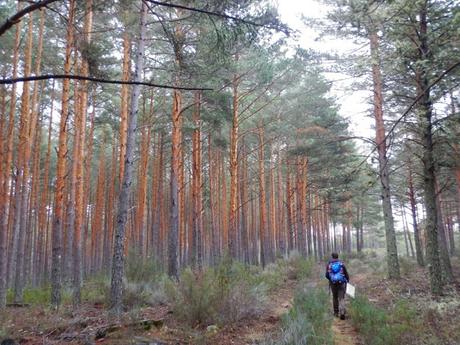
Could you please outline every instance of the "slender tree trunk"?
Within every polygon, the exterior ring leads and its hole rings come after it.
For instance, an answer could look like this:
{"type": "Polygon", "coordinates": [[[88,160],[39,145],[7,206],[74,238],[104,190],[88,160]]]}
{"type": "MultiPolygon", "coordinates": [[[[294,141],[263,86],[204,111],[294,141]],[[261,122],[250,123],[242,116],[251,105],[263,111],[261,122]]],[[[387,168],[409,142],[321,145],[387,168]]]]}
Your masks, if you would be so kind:
{"type": "Polygon", "coordinates": [[[248,180],[249,176],[248,171],[247,148],[244,141],[244,137],[243,136],[241,146],[241,155],[240,182],[240,197],[242,224],[242,235],[241,242],[243,258],[243,262],[249,264],[250,260],[249,249],[249,243],[250,239],[249,230],[249,211],[248,213],[249,196],[248,187],[249,189],[248,180]]]}
{"type": "MultiPolygon", "coordinates": [[[[118,205],[117,220],[112,269],[111,294],[111,309],[113,313],[120,314],[122,310],[122,299],[124,268],[124,258],[125,230],[128,217],[129,205],[129,194],[131,190],[132,177],[134,166],[134,155],[137,120],[139,109],[139,101],[141,85],[134,85],[132,89],[130,112],[128,122],[127,142],[125,160],[125,167],[118,205]]],[[[140,19],[140,34],[137,45],[134,81],[141,81],[142,77],[144,62],[147,8],[145,1],[142,1],[142,5],[140,19]]]]}
{"type": "Polygon", "coordinates": [[[414,237],[416,256],[418,265],[422,267],[424,266],[424,256],[417,221],[417,208],[416,204],[415,193],[413,183],[412,164],[409,159],[408,166],[408,195],[410,204],[412,220],[412,224],[414,233],[414,237]]]}
{"type": "Polygon", "coordinates": [[[440,189],[438,185],[437,181],[435,181],[436,203],[436,210],[438,215],[437,222],[440,251],[440,255],[441,263],[443,267],[443,277],[447,283],[452,283],[454,279],[450,260],[448,244],[447,245],[446,230],[444,224],[444,216],[442,212],[442,199],[440,189]]]}
{"type": "MultiPolygon", "coordinates": [[[[410,234],[409,228],[406,216],[406,213],[403,205],[401,205],[402,218],[403,226],[403,230],[405,233],[406,234],[405,237],[407,237],[409,246],[410,248],[411,257],[415,257],[416,256],[414,250],[413,244],[412,241],[410,234]]],[[[409,252],[408,255],[409,257],[409,252]]]]}
{"type": "MultiPolygon", "coordinates": [[[[237,228],[237,211],[238,207],[237,202],[238,170],[238,140],[239,118],[239,97],[238,90],[240,79],[236,73],[233,78],[233,99],[232,120],[232,124],[230,136],[230,189],[229,228],[228,247],[229,253],[232,258],[236,258],[237,254],[236,248],[237,248],[236,238],[237,228]]],[[[238,61],[238,55],[234,60],[238,61]]]]}
{"type": "MultiPolygon", "coordinates": [[[[62,260],[62,234],[64,219],[63,204],[64,206],[64,194],[66,175],[67,141],[67,128],[69,112],[70,80],[64,78],[63,83],[61,113],[58,146],[55,197],[53,215],[53,226],[52,230],[53,234],[52,245],[52,262],[51,283],[52,287],[51,296],[51,303],[56,307],[60,306],[61,300],[62,260]]],[[[74,43],[74,28],[75,0],[70,0],[69,15],[66,38],[66,48],[64,70],[64,74],[70,74],[71,70],[71,54],[74,43]]]]}
{"type": "MultiPolygon", "coordinates": [[[[27,229],[28,200],[30,190],[29,185],[30,163],[30,159],[33,142],[31,135],[35,128],[36,122],[32,117],[38,114],[32,110],[31,115],[30,96],[30,86],[28,82],[23,83],[23,90],[21,98],[21,107],[19,141],[18,174],[18,179],[16,205],[14,217],[13,242],[16,250],[12,251],[13,258],[12,262],[12,266],[15,270],[14,293],[14,302],[21,303],[23,299],[23,289],[25,284],[24,269],[24,263],[26,235],[27,229]]],[[[25,51],[24,75],[28,77],[31,73],[32,64],[33,24],[33,17],[30,13],[29,18],[28,33],[25,51]]]]}
{"type": "Polygon", "coordinates": [[[161,244],[160,237],[161,231],[161,204],[165,201],[161,198],[163,187],[163,137],[160,132],[158,136],[157,149],[157,153],[155,161],[154,181],[153,186],[152,195],[153,199],[152,206],[152,214],[153,218],[152,225],[152,248],[154,252],[154,258],[158,263],[162,257],[161,244]]]}
{"type": "Polygon", "coordinates": [[[387,155],[387,148],[384,123],[383,118],[383,107],[382,80],[380,68],[379,41],[377,30],[372,30],[369,35],[370,43],[370,48],[373,62],[372,65],[373,89],[374,95],[374,115],[376,123],[376,140],[379,159],[380,179],[382,191],[382,200],[385,228],[387,255],[388,274],[390,279],[400,279],[400,271],[396,244],[396,240],[392,210],[389,174],[389,161],[387,155]]]}
{"type": "Polygon", "coordinates": [[[101,244],[105,242],[101,235],[104,218],[104,200],[106,179],[105,176],[105,141],[100,148],[98,173],[95,205],[92,217],[91,230],[91,247],[90,252],[91,272],[94,273],[100,268],[100,254],[102,253],[103,249],[101,244]]]}
{"type": "Polygon", "coordinates": [[[265,144],[264,137],[264,131],[263,124],[259,124],[258,130],[259,142],[258,156],[259,166],[259,193],[260,203],[259,214],[260,218],[259,229],[260,251],[261,263],[263,268],[268,262],[266,261],[270,260],[267,246],[269,241],[269,236],[267,226],[267,218],[266,214],[267,210],[266,200],[265,183],[265,167],[264,148],[265,144]]]}
{"type": "MultiPolygon", "coordinates": [[[[126,143],[127,139],[128,118],[129,106],[129,85],[121,85],[121,103],[120,134],[120,143],[119,160],[120,164],[119,171],[119,182],[121,185],[123,177],[125,166],[126,143]]],[[[130,77],[131,45],[131,41],[130,36],[126,28],[123,34],[123,55],[122,78],[123,81],[129,81],[130,77]]]]}
{"type": "Polygon", "coordinates": [[[202,235],[203,228],[202,209],[202,175],[201,168],[202,170],[201,125],[200,114],[201,100],[201,96],[199,92],[195,92],[195,106],[193,114],[193,120],[195,128],[193,133],[192,144],[193,149],[192,158],[192,200],[193,204],[192,211],[192,221],[193,219],[192,228],[192,241],[191,248],[192,264],[200,269],[201,269],[203,260],[202,235]]]}
{"type": "Polygon", "coordinates": [[[149,150],[151,135],[151,130],[150,127],[147,131],[143,128],[141,136],[141,140],[140,157],[138,173],[138,185],[137,202],[136,219],[137,247],[141,260],[144,260],[146,253],[146,239],[145,212],[147,200],[147,182],[149,161],[149,150]]]}

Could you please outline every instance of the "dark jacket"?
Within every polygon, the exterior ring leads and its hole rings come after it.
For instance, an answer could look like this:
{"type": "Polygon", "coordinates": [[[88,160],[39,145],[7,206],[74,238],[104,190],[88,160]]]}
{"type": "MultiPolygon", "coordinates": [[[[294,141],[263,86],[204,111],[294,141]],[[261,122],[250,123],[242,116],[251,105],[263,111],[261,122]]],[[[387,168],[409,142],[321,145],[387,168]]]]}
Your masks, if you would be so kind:
{"type": "Polygon", "coordinates": [[[330,267],[331,263],[335,262],[340,261],[342,262],[343,272],[344,275],[348,283],[349,281],[349,277],[345,264],[339,259],[331,259],[328,263],[326,267],[326,271],[325,276],[330,282],[330,273],[331,269],[330,267]]]}

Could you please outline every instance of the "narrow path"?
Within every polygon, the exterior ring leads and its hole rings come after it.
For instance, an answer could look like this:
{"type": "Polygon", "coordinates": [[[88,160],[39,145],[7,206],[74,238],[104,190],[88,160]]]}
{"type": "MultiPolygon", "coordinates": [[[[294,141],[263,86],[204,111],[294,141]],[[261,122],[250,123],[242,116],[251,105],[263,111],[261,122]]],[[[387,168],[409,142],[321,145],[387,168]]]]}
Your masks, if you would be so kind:
{"type": "Polygon", "coordinates": [[[341,320],[335,317],[332,324],[332,329],[333,335],[334,345],[363,345],[359,335],[351,323],[351,320],[341,320]]]}
{"type": "MultiPolygon", "coordinates": [[[[334,317],[331,328],[333,336],[334,345],[364,345],[358,332],[357,332],[348,316],[346,320],[341,320],[338,318],[334,317]]],[[[313,287],[318,287],[326,289],[328,288],[327,281],[324,277],[324,267],[321,265],[317,265],[314,272],[312,276],[313,280],[311,283],[313,287]]],[[[346,295],[346,308],[349,309],[350,297],[346,295]]],[[[332,313],[332,300],[330,300],[329,307],[332,313]]]]}
{"type": "Polygon", "coordinates": [[[275,335],[279,330],[279,323],[283,314],[287,313],[292,306],[295,291],[298,281],[288,280],[286,284],[273,295],[270,296],[269,306],[260,321],[253,325],[248,333],[244,335],[244,344],[254,344],[262,341],[265,339],[271,334],[275,335]]]}

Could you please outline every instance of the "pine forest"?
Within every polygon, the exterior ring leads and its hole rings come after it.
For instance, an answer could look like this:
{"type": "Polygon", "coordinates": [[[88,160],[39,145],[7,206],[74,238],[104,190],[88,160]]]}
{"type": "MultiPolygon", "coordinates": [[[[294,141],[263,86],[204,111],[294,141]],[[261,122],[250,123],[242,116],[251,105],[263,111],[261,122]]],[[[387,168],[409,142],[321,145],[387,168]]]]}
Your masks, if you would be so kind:
{"type": "Polygon", "coordinates": [[[49,0],[0,0],[0,345],[37,344],[196,344],[323,345],[460,344],[460,1],[454,0],[49,0]]]}

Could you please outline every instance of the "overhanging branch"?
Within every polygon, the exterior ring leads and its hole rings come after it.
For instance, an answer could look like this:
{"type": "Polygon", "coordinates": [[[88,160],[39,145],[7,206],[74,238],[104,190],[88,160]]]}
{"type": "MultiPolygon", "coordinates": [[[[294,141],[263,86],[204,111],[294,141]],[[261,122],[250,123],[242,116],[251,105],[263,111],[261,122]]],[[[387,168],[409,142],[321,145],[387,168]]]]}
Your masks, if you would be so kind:
{"type": "Polygon", "coordinates": [[[54,2],[59,1],[57,0],[44,0],[33,4],[19,11],[15,14],[7,19],[0,27],[0,36],[2,35],[9,29],[14,25],[19,22],[22,18],[23,17],[29,13],[39,9],[48,5],[54,2]]]}
{"type": "Polygon", "coordinates": [[[210,11],[203,9],[176,4],[153,0],[144,0],[153,4],[166,7],[175,8],[191,11],[204,14],[211,16],[214,16],[235,21],[238,22],[254,26],[267,28],[282,32],[289,36],[290,33],[288,28],[282,27],[277,27],[260,23],[258,23],[233,16],[217,12],[210,11]]]}
{"type": "Polygon", "coordinates": [[[127,85],[142,85],[152,87],[167,89],[172,89],[194,91],[194,90],[203,91],[211,91],[214,89],[208,88],[190,87],[186,87],[170,85],[166,85],[147,82],[126,81],[118,80],[113,80],[100,78],[90,77],[78,75],[63,75],[59,74],[57,75],[45,75],[24,77],[4,79],[0,79],[0,85],[8,84],[12,84],[20,82],[24,82],[44,80],[55,79],[64,79],[83,80],[95,82],[99,83],[127,85]]]}

